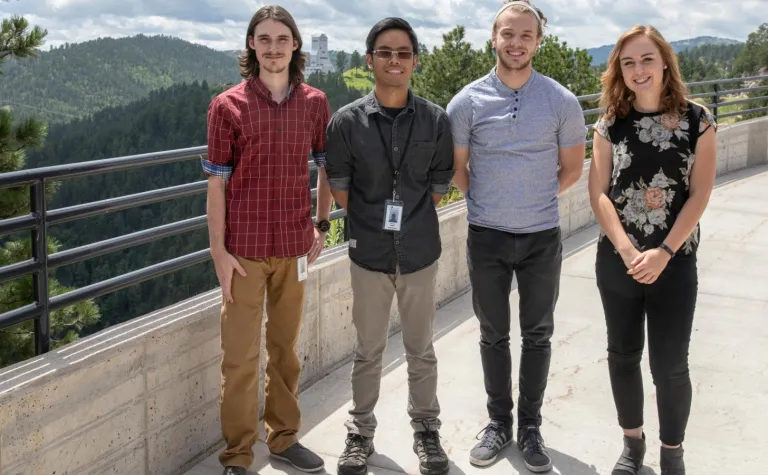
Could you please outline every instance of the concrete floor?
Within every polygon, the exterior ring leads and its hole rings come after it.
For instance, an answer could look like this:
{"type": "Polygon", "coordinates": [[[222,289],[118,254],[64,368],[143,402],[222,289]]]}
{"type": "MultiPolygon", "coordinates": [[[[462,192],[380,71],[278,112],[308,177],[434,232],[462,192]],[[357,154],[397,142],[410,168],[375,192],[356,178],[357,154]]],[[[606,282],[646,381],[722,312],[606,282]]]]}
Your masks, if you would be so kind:
{"type": "MultiPolygon", "coordinates": [[[[694,399],[685,445],[688,474],[763,474],[760,462],[767,462],[768,388],[768,281],[764,274],[768,264],[768,168],[760,167],[720,178],[702,222],[703,238],[700,253],[700,292],[690,354],[694,399]]],[[[566,240],[560,299],[557,308],[551,372],[543,412],[542,432],[554,463],[553,473],[576,475],[608,474],[621,449],[621,432],[617,425],[608,377],[604,322],[594,278],[594,244],[599,230],[595,226],[566,240]]],[[[442,442],[452,461],[451,474],[529,474],[515,445],[507,446],[497,464],[481,470],[468,464],[468,453],[487,420],[478,347],[479,331],[468,293],[438,311],[436,343],[440,371],[439,396],[442,409],[442,442]]],[[[398,334],[391,338],[385,357],[385,374],[376,413],[380,422],[376,440],[377,452],[370,459],[369,472],[384,475],[400,472],[418,474],[418,462],[411,448],[412,437],[406,412],[407,376],[402,343],[398,334]]],[[[328,473],[336,474],[336,456],[344,449],[344,422],[350,399],[348,379],[351,365],[346,365],[301,394],[304,422],[301,441],[324,457],[328,473]]],[[[643,361],[648,452],[643,475],[658,474],[658,430],[654,391],[645,354],[643,361]]],[[[268,459],[265,445],[257,443],[253,474],[299,473],[283,462],[268,459]]],[[[186,475],[212,475],[222,473],[215,453],[190,470],[186,475]]],[[[513,342],[513,368],[519,363],[517,338],[513,342]]],[[[514,290],[510,298],[513,310],[517,308],[518,295],[514,290]]]]}

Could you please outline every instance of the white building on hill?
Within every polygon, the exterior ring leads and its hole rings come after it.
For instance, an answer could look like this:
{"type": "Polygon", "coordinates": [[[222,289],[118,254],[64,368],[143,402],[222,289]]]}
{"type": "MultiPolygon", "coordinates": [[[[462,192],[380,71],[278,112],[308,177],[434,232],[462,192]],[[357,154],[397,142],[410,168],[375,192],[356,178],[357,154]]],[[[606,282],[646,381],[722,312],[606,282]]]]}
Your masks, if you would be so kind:
{"type": "Polygon", "coordinates": [[[328,37],[324,34],[317,36],[312,35],[312,45],[311,50],[309,53],[309,62],[304,73],[308,76],[313,73],[318,72],[326,73],[334,71],[335,67],[331,62],[328,52],[328,37]]]}

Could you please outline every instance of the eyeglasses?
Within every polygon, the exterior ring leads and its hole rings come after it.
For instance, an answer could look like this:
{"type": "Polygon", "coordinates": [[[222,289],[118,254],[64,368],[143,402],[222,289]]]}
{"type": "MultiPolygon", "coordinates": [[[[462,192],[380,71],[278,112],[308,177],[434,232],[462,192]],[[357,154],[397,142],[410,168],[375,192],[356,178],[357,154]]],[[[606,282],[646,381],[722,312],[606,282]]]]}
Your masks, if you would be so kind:
{"type": "Polygon", "coordinates": [[[397,57],[397,59],[402,59],[406,60],[412,58],[414,54],[413,51],[406,51],[384,50],[373,50],[372,52],[377,58],[382,59],[386,59],[388,60],[394,57],[397,57]]]}

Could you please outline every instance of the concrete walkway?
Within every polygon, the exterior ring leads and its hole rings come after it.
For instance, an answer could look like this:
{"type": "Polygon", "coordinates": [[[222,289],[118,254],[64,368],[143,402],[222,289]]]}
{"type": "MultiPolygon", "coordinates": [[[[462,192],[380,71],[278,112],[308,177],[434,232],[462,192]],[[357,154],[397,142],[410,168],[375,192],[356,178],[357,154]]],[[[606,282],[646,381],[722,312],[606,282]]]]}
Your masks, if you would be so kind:
{"type": "MultiPolygon", "coordinates": [[[[690,356],[694,393],[693,406],[685,444],[688,474],[762,474],[760,462],[767,460],[768,438],[768,329],[768,220],[768,168],[762,167],[726,176],[718,184],[702,222],[703,236],[700,257],[700,291],[690,356]]],[[[576,475],[608,474],[621,449],[621,432],[618,427],[608,379],[604,322],[594,278],[594,251],[598,230],[595,226],[566,240],[560,299],[557,309],[551,371],[543,412],[542,431],[554,462],[553,473],[576,475]]],[[[468,453],[487,420],[478,345],[479,331],[468,293],[439,310],[436,348],[440,371],[439,397],[442,408],[442,442],[452,461],[451,474],[529,474],[515,445],[506,448],[497,464],[481,470],[468,464],[468,453]]],[[[401,472],[418,475],[418,462],[411,448],[412,437],[406,412],[407,377],[401,336],[391,337],[385,357],[385,373],[377,412],[379,427],[376,438],[377,453],[370,458],[370,473],[385,475],[401,472]]],[[[344,447],[344,422],[350,399],[348,378],[352,365],[346,365],[301,394],[304,422],[301,441],[324,457],[327,472],[336,474],[336,458],[344,447]]],[[[647,352],[643,360],[647,435],[649,446],[644,475],[658,474],[658,430],[654,389],[648,368],[647,352]]],[[[269,460],[265,446],[261,442],[255,447],[257,458],[250,471],[263,474],[300,473],[282,462],[269,460]]],[[[214,453],[186,475],[216,475],[222,472],[214,453]]],[[[513,382],[517,377],[519,332],[513,332],[513,382]]],[[[515,290],[511,296],[512,309],[517,309],[518,297],[515,290]]]]}

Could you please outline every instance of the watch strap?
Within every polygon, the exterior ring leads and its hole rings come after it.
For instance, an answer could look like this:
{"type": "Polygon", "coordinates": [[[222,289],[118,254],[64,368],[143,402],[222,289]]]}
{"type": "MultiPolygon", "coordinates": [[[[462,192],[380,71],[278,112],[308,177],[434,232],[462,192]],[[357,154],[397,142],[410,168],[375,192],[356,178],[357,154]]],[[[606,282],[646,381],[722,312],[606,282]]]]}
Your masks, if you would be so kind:
{"type": "Polygon", "coordinates": [[[659,248],[663,250],[669,254],[671,256],[669,257],[674,257],[675,253],[675,252],[664,243],[662,242],[659,246],[659,248]]]}

